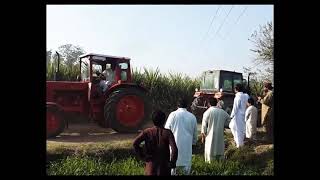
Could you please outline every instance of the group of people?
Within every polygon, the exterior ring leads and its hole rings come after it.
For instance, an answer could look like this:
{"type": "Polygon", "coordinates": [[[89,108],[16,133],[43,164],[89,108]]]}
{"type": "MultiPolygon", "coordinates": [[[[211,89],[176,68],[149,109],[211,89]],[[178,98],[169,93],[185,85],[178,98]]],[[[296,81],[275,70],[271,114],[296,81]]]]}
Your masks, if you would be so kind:
{"type": "MultiPolygon", "coordinates": [[[[159,110],[155,111],[152,116],[154,127],[148,128],[142,131],[136,138],[133,143],[134,148],[139,157],[146,162],[145,171],[145,175],[174,175],[179,174],[188,175],[191,171],[192,146],[196,144],[198,138],[197,125],[197,121],[195,116],[187,110],[188,103],[183,99],[179,101],[177,110],[170,113],[167,119],[165,113],[159,110]],[[144,148],[140,146],[142,142],[145,142],[144,148]]],[[[219,104],[217,98],[211,98],[207,103],[208,109],[204,112],[201,127],[201,141],[205,146],[204,153],[205,161],[210,163],[213,160],[220,160],[224,159],[224,128],[229,127],[232,133],[237,148],[243,146],[245,137],[251,140],[256,140],[256,134],[258,111],[254,104],[254,99],[244,92],[243,86],[240,83],[235,86],[235,95],[232,112],[230,116],[221,106],[221,101],[219,104]]],[[[272,87],[271,83],[265,83],[264,88],[265,95],[257,98],[262,104],[262,126],[270,139],[272,136],[272,122],[271,117],[273,112],[272,87]]]]}

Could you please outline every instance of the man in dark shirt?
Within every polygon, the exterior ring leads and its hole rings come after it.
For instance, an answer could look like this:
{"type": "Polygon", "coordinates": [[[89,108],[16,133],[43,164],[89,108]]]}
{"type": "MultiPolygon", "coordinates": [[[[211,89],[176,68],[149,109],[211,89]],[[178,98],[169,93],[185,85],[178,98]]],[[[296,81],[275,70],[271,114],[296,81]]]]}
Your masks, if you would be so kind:
{"type": "Polygon", "coordinates": [[[165,114],[161,111],[155,111],[152,115],[152,119],[155,126],[144,130],[136,137],[133,144],[135,151],[141,159],[142,159],[146,162],[145,171],[145,175],[164,175],[171,176],[171,168],[175,168],[178,155],[178,151],[174,137],[170,129],[164,129],[165,118],[166,120],[165,114]],[[145,143],[144,148],[140,147],[140,144],[144,141],[145,143]],[[169,145],[171,148],[172,153],[170,158],[170,152],[169,145]]]}

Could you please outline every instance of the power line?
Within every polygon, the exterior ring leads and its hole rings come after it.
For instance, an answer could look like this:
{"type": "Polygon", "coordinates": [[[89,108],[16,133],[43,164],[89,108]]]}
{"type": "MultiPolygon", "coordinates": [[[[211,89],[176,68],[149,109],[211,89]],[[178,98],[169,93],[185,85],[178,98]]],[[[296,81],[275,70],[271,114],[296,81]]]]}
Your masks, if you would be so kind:
{"type": "Polygon", "coordinates": [[[248,6],[246,6],[242,12],[238,17],[235,23],[236,24],[237,24],[239,20],[245,12],[247,10],[248,6]]]}
{"type": "Polygon", "coordinates": [[[234,6],[233,4],[229,11],[224,20],[221,24],[219,28],[216,32],[216,33],[213,37],[212,39],[216,36],[224,24],[229,15],[232,10],[234,6]]]}
{"type": "MultiPolygon", "coordinates": [[[[246,6],[240,14],[234,24],[236,25],[241,17],[242,17],[246,10],[247,10],[248,6],[246,6]]],[[[231,28],[229,32],[227,33],[226,34],[223,39],[224,39],[231,33],[234,28],[231,28]]]]}
{"type": "MultiPolygon", "coordinates": [[[[214,39],[214,36],[215,38],[224,24],[229,15],[232,10],[234,6],[233,4],[229,11],[227,15],[225,17],[223,21],[218,29],[214,35],[211,39],[211,40],[214,39]]],[[[206,51],[208,49],[208,45],[206,49],[205,47],[206,51]]]]}
{"type": "Polygon", "coordinates": [[[212,19],[209,27],[208,30],[204,36],[202,40],[203,41],[209,33],[212,26],[213,22],[217,15],[219,10],[221,7],[220,5],[217,9],[215,14],[212,19]]]}
{"type": "Polygon", "coordinates": [[[201,46],[203,41],[205,40],[209,33],[214,21],[216,18],[221,7],[222,9],[222,6],[220,5],[219,6],[216,11],[215,14],[212,19],[210,23],[210,25],[207,32],[206,33],[201,40],[198,47],[195,49],[193,50],[197,52],[200,51],[201,46]]]}

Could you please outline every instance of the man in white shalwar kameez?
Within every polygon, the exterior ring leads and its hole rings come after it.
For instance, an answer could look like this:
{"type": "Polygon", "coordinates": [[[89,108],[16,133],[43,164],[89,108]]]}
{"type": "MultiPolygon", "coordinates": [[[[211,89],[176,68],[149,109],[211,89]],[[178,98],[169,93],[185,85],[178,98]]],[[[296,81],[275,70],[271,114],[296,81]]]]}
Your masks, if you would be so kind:
{"type": "Polygon", "coordinates": [[[209,163],[213,160],[220,160],[224,159],[224,150],[225,146],[224,139],[224,128],[228,125],[230,121],[230,117],[228,113],[223,110],[223,109],[216,107],[217,103],[217,99],[210,99],[208,103],[209,108],[205,111],[203,116],[201,130],[202,142],[202,144],[205,138],[205,148],[204,152],[205,162],[209,162],[209,163]]]}
{"type": "Polygon", "coordinates": [[[181,100],[178,105],[179,108],[175,111],[171,112],[168,117],[165,127],[166,128],[171,130],[174,136],[176,144],[178,148],[178,158],[176,164],[176,169],[172,169],[172,175],[179,174],[179,170],[182,170],[185,175],[190,174],[191,169],[192,149],[192,145],[195,145],[197,141],[197,121],[195,116],[191,113],[187,111],[187,104],[186,100],[181,100]]]}
{"type": "Polygon", "coordinates": [[[256,140],[256,133],[257,125],[258,111],[256,107],[254,106],[254,102],[253,98],[249,98],[247,103],[248,109],[247,107],[245,115],[246,127],[246,138],[248,138],[252,140],[256,140]]]}
{"type": "Polygon", "coordinates": [[[245,129],[245,117],[246,105],[248,98],[248,96],[244,95],[243,90],[243,86],[240,84],[236,84],[235,89],[236,94],[235,95],[232,112],[231,113],[231,121],[229,125],[229,127],[233,135],[236,145],[237,149],[238,148],[244,145],[245,129]]]}

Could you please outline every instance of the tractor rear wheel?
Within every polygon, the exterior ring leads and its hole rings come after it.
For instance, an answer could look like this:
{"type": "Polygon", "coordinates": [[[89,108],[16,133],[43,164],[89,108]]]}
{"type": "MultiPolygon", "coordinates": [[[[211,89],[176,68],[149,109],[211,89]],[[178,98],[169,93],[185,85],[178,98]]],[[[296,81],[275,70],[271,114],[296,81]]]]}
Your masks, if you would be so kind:
{"type": "Polygon", "coordinates": [[[105,122],[113,129],[118,132],[124,132],[126,133],[137,132],[146,121],[148,120],[150,112],[150,106],[147,100],[146,93],[139,89],[134,87],[128,88],[120,88],[112,92],[106,101],[104,108],[104,112],[105,122]]]}
{"type": "Polygon", "coordinates": [[[52,138],[62,133],[65,127],[65,123],[62,111],[57,106],[53,105],[47,105],[46,119],[47,133],[47,138],[52,138]]]}

